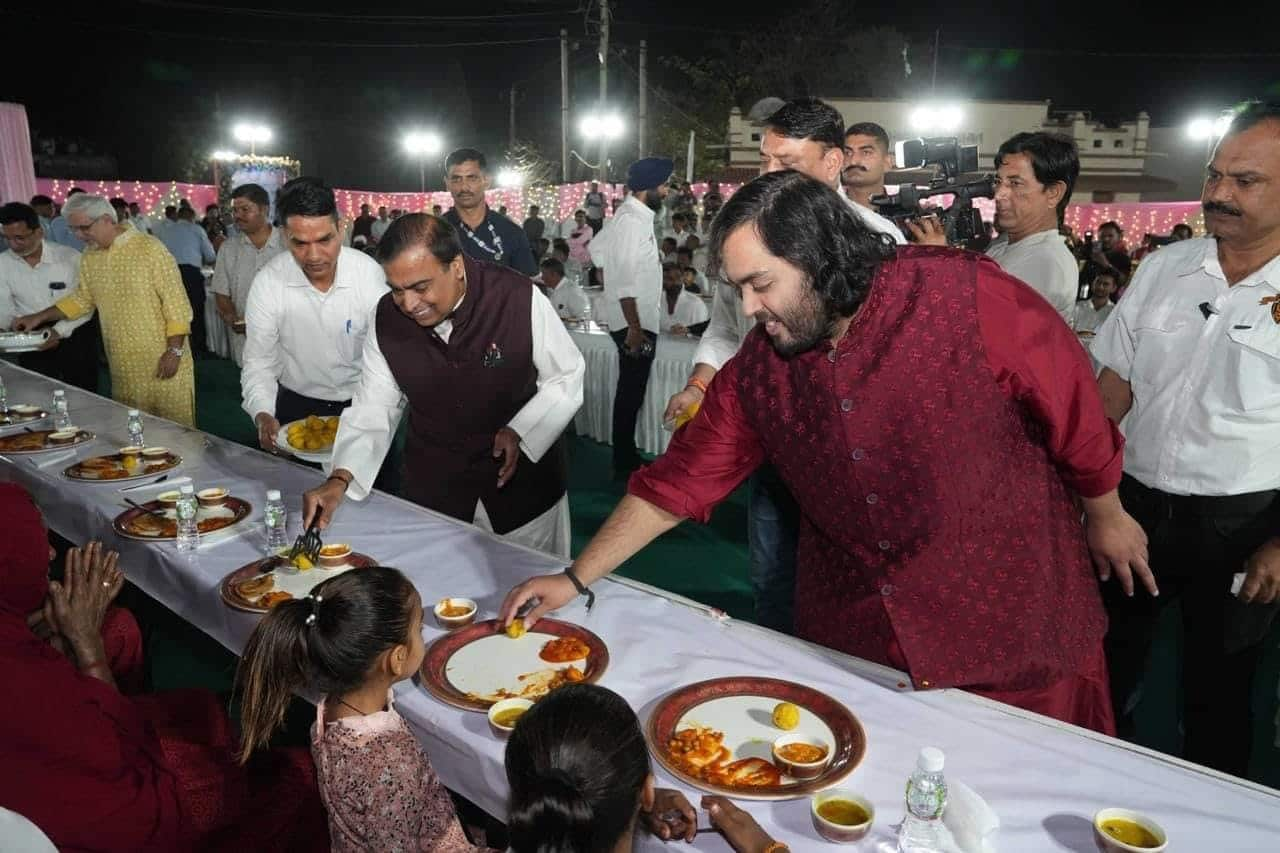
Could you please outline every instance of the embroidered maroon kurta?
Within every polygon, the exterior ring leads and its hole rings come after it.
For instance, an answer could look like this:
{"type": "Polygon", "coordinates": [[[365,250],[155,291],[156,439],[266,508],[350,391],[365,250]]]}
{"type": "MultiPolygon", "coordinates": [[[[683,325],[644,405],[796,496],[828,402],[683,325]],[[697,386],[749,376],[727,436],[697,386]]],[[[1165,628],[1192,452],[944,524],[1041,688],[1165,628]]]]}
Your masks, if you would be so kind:
{"type": "Polygon", "coordinates": [[[978,255],[945,249],[901,247],[896,259],[883,263],[866,300],[838,345],[825,344],[787,360],[777,354],[762,327],[755,329],[713,382],[698,416],[674,437],[666,454],[631,478],[630,492],[678,515],[706,521],[712,508],[765,460],[775,465],[803,508],[796,586],[796,626],[801,637],[857,656],[908,670],[917,687],[964,687],[1105,731],[1112,725],[1101,647],[1105,619],[1073,492],[1092,498],[1114,489],[1120,480],[1123,439],[1105,414],[1087,357],[1070,329],[1040,295],[978,255]]]}

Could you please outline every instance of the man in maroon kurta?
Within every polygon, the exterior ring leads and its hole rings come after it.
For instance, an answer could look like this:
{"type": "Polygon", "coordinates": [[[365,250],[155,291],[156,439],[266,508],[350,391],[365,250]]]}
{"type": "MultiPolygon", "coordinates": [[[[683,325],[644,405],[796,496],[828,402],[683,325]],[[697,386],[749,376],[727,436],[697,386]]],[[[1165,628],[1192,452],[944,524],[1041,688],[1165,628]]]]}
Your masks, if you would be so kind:
{"type": "Polygon", "coordinates": [[[708,519],[711,509],[764,460],[774,464],[803,509],[796,591],[796,629],[805,639],[907,671],[919,688],[958,686],[1109,734],[1114,727],[1102,648],[1105,621],[1089,552],[1104,576],[1114,570],[1130,590],[1134,572],[1148,581],[1143,533],[1117,502],[1123,440],[1104,413],[1086,355],[1053,308],[1034,291],[980,256],[927,246],[894,249],[853,217],[834,191],[796,173],[765,175],[740,190],[720,213],[712,237],[712,256],[760,323],[715,379],[698,416],[674,437],[666,454],[630,480],[630,493],[566,575],[530,579],[507,596],[503,619],[534,594],[543,600],[529,617],[541,616],[683,518],[708,519]],[[1089,520],[1082,526],[1077,495],[1089,520]]]}

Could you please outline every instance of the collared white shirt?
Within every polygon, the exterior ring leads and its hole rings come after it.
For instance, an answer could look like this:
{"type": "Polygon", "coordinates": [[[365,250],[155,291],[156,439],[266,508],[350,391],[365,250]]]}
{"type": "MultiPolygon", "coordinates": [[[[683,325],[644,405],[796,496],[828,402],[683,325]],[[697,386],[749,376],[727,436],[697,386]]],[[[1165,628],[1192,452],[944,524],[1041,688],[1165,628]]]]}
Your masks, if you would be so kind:
{"type": "Polygon", "coordinates": [[[1174,494],[1233,495],[1280,488],[1280,326],[1265,299],[1280,296],[1280,255],[1230,288],[1222,271],[1215,239],[1202,237],[1171,244],[1144,259],[1115,310],[1099,329],[1091,347],[1092,357],[1130,383],[1134,403],[1120,427],[1126,436],[1124,470],[1147,486],[1174,494]]]}
{"type": "Polygon", "coordinates": [[[545,290],[545,294],[561,318],[583,318],[588,301],[586,295],[576,281],[566,274],[555,289],[545,285],[540,274],[534,281],[542,285],[545,290]]]}
{"type": "Polygon", "coordinates": [[[654,211],[630,194],[619,207],[617,212],[588,247],[593,263],[603,269],[604,284],[603,319],[611,331],[627,330],[627,322],[619,300],[634,297],[641,327],[656,334],[659,328],[659,302],[662,295],[662,270],[653,228],[654,211]]]}
{"type": "Polygon", "coordinates": [[[663,333],[670,333],[675,326],[683,326],[686,330],[690,327],[709,320],[710,314],[706,305],[700,297],[682,288],[679,293],[674,310],[668,310],[668,300],[664,291],[661,300],[660,327],[659,331],[663,333]]]}
{"type": "MultiPolygon", "coordinates": [[[[535,296],[531,301],[532,360],[537,373],[537,392],[512,418],[507,425],[520,436],[522,452],[537,463],[563,432],[582,404],[585,360],[548,301],[535,296]]],[[[351,405],[343,414],[328,471],[345,467],[354,477],[347,494],[359,501],[368,495],[397,428],[406,400],[378,344],[375,323],[371,320],[364,345],[362,371],[351,405]]],[[[433,329],[447,345],[452,329],[452,321],[445,320],[433,329]]]]}
{"type": "Polygon", "coordinates": [[[343,246],[338,257],[334,282],[326,294],[314,289],[291,254],[285,251],[268,262],[253,280],[245,312],[246,334],[241,381],[243,408],[253,419],[261,411],[273,414],[279,384],[302,396],[331,401],[351,400],[360,379],[365,337],[372,324],[372,313],[379,299],[389,291],[381,267],[360,251],[343,246]]]}
{"type": "Polygon", "coordinates": [[[370,229],[372,239],[375,243],[381,240],[391,225],[394,220],[388,219],[384,220],[379,218],[372,223],[370,229]]]}
{"type": "Polygon", "coordinates": [[[211,283],[212,292],[230,297],[238,317],[245,317],[250,289],[257,274],[266,264],[286,249],[281,229],[272,227],[267,240],[260,250],[243,232],[227,238],[218,251],[211,283]]]}
{"type": "Polygon", "coordinates": [[[1027,236],[1011,244],[1006,234],[1002,234],[990,244],[985,254],[997,262],[1003,270],[1026,283],[1043,296],[1069,325],[1073,322],[1078,291],[1079,271],[1078,262],[1067,247],[1060,233],[1056,228],[1027,236]]]}
{"type": "Polygon", "coordinates": [[[1114,304],[1108,301],[1101,309],[1095,308],[1091,300],[1077,302],[1073,310],[1073,327],[1078,332],[1095,332],[1110,314],[1114,308],[1114,304]]]}
{"type": "Polygon", "coordinates": [[[684,247],[689,236],[693,235],[698,236],[701,241],[703,235],[693,229],[687,228],[683,231],[677,231],[673,228],[664,229],[661,239],[670,238],[675,240],[678,248],[684,247]]]}
{"type": "MultiPolygon", "coordinates": [[[[0,329],[9,329],[16,318],[45,310],[56,302],[73,294],[77,290],[81,253],[72,248],[43,239],[41,259],[34,267],[10,250],[0,254],[0,329]],[[50,285],[59,282],[65,284],[65,288],[51,289],[50,285]]],[[[74,320],[59,320],[52,327],[62,339],[70,337],[75,330],[93,316],[91,312],[74,320]]]]}

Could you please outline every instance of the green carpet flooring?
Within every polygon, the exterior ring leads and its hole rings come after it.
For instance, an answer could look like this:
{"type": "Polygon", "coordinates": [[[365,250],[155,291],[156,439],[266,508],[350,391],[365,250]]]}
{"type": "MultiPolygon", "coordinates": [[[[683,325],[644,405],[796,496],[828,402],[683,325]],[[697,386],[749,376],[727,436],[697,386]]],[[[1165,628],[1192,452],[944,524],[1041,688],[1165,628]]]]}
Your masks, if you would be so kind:
{"type": "MultiPolygon", "coordinates": [[[[751,600],[747,577],[745,489],[740,489],[715,511],[710,525],[682,524],[630,559],[620,573],[722,609],[739,619],[751,617],[751,600]]],[[[126,603],[138,611],[146,628],[153,684],[158,689],[201,686],[225,693],[230,691],[236,660],[215,641],[138,594],[126,603]]],[[[1177,716],[1179,681],[1176,662],[1180,641],[1176,608],[1171,608],[1164,620],[1138,712],[1139,741],[1149,747],[1176,754],[1181,742],[1177,716]]],[[[590,440],[571,435],[569,490],[573,530],[573,549],[576,554],[601,525],[623,493],[623,484],[612,481],[610,448],[590,440]]],[[[201,430],[254,447],[257,435],[247,416],[240,410],[239,369],[229,360],[210,358],[197,361],[197,419],[201,430]]],[[[1277,685],[1280,681],[1280,622],[1269,638],[1255,693],[1255,751],[1250,776],[1257,781],[1280,789],[1280,749],[1274,747],[1277,685]]],[[[305,743],[307,707],[296,708],[291,740],[305,743]]],[[[108,383],[104,370],[102,381],[105,394],[108,383]]]]}

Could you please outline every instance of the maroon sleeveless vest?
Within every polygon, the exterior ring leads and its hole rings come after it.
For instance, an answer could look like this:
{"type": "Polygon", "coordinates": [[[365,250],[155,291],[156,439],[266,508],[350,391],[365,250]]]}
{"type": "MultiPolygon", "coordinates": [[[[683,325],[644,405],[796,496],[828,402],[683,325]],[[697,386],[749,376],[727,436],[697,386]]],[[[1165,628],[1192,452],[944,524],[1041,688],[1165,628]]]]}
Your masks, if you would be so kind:
{"type": "Polygon", "coordinates": [[[501,490],[496,487],[499,462],[492,457],[494,436],[536,393],[537,372],[532,360],[531,299],[535,291],[530,278],[506,268],[464,257],[467,285],[466,296],[452,317],[453,327],[447,346],[432,330],[422,327],[398,309],[389,293],[378,302],[375,318],[379,347],[408,402],[409,430],[405,450],[402,495],[415,503],[468,522],[473,520],[477,501],[481,500],[496,533],[508,533],[550,509],[565,494],[566,458],[561,437],[537,464],[522,453],[514,475],[501,490]]]}
{"type": "Polygon", "coordinates": [[[1041,425],[1001,388],[985,360],[976,309],[976,272],[1000,274],[993,263],[973,254],[939,263],[933,249],[899,248],[898,259],[883,263],[868,298],[835,350],[829,344],[787,360],[778,356],[760,328],[747,337],[732,373],[745,413],[803,510],[796,592],[796,626],[804,638],[863,658],[907,668],[918,686],[1035,688],[1076,672],[1085,656],[1096,653],[1106,624],[1077,509],[1044,445],[1041,425]]]}

